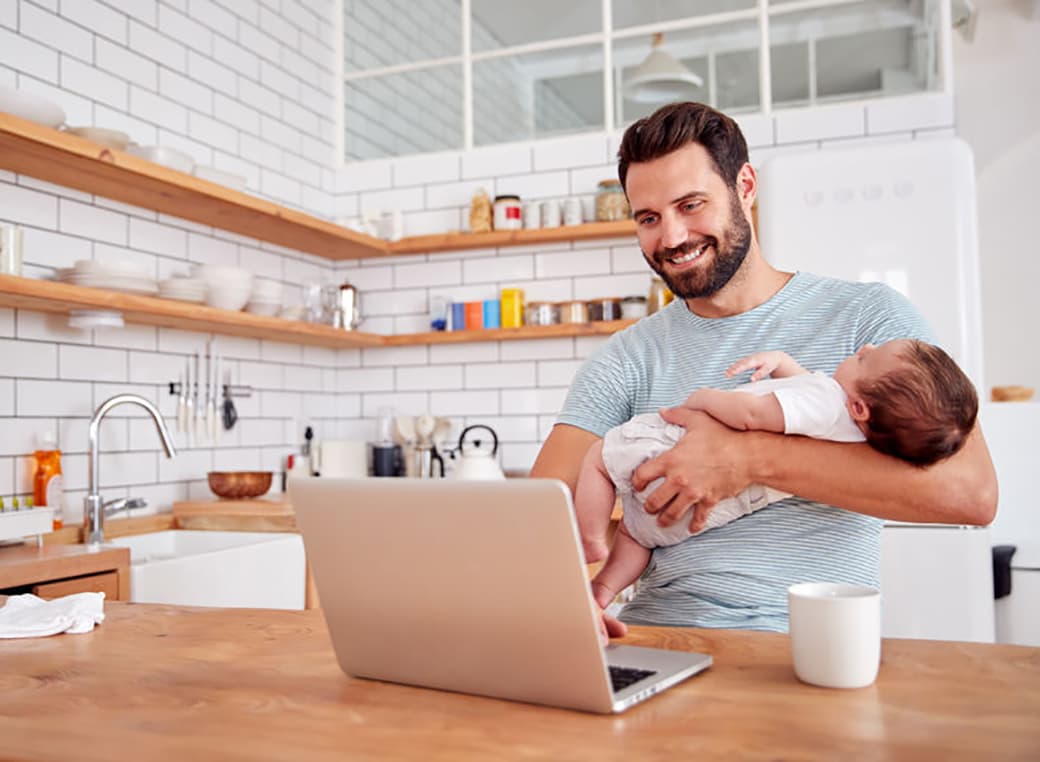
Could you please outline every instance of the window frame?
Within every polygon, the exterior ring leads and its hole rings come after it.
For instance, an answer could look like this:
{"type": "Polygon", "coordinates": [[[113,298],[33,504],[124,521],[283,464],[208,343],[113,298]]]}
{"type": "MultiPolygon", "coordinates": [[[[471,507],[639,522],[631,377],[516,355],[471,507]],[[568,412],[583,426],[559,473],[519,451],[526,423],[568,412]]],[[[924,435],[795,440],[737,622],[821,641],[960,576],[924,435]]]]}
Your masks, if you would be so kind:
{"type": "MultiPolygon", "coordinates": [[[[602,29],[597,32],[474,52],[472,48],[472,0],[460,0],[461,49],[458,55],[427,59],[407,63],[346,72],[344,58],[344,0],[335,0],[338,77],[335,102],[336,148],[340,166],[363,160],[345,157],[345,103],[344,92],[346,83],[395,74],[409,73],[446,65],[462,65],[462,147],[443,150],[471,151],[474,147],[473,63],[593,44],[602,45],[604,122],[601,129],[609,134],[618,129],[616,109],[619,99],[614,83],[614,41],[693,29],[752,20],[757,22],[759,34],[758,47],[759,110],[755,114],[769,116],[774,113],[771,76],[770,20],[785,15],[860,3],[865,0],[793,0],[772,6],[769,0],[758,0],[753,8],[615,29],[613,25],[613,0],[601,0],[602,29]]],[[[924,0],[938,3],[937,86],[934,91],[947,95],[952,94],[951,0],[924,0]]],[[[827,104],[830,99],[818,97],[815,92],[814,43],[809,40],[809,102],[792,108],[809,108],[827,104]]],[[[714,68],[709,58],[709,78],[705,84],[709,103],[717,102],[714,68]]],[[[878,100],[870,99],[841,99],[844,104],[865,103],[878,100]]],[[[386,159],[424,155],[417,153],[380,157],[386,159]]]]}

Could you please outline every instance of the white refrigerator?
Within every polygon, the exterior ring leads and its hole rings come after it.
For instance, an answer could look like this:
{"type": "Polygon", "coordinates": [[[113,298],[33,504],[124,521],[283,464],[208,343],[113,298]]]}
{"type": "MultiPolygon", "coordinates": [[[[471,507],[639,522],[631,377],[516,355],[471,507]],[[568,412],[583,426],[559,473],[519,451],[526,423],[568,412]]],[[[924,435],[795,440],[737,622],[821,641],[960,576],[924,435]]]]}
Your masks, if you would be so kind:
{"type": "MultiPolygon", "coordinates": [[[[971,149],[962,140],[951,138],[872,144],[776,155],[759,167],[759,232],[764,257],[782,270],[801,270],[857,281],[883,281],[907,296],[929,320],[940,341],[976,384],[981,400],[984,396],[974,171],[971,149]]],[[[991,642],[995,639],[991,544],[989,528],[890,523],[883,526],[881,577],[884,636],[991,642]]]]}

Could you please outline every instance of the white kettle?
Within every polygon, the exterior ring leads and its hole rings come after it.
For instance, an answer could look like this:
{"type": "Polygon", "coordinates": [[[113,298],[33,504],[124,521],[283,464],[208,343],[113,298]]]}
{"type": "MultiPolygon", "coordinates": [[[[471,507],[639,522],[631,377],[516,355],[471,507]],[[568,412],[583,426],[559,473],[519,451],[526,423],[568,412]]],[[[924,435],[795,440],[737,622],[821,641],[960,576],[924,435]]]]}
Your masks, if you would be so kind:
{"type": "Polygon", "coordinates": [[[457,448],[452,452],[452,457],[457,459],[457,464],[455,468],[455,478],[462,480],[489,480],[504,479],[505,476],[497,461],[498,439],[496,433],[490,427],[478,424],[467,427],[461,432],[457,448]],[[466,438],[467,434],[477,429],[483,429],[490,433],[492,439],[490,449],[486,445],[487,439],[473,438],[467,442],[466,438]]]}

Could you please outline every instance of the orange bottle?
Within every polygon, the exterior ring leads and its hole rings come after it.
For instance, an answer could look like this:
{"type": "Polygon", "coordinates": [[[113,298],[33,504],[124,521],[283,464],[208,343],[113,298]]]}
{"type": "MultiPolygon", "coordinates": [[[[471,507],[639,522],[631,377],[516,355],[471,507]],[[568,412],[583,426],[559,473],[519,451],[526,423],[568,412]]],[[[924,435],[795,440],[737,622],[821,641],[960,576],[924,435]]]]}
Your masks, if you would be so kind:
{"type": "Polygon", "coordinates": [[[52,438],[41,438],[40,448],[34,452],[35,463],[33,489],[34,505],[54,508],[53,529],[57,530],[63,527],[62,511],[63,501],[63,480],[61,466],[61,452],[52,438]]]}

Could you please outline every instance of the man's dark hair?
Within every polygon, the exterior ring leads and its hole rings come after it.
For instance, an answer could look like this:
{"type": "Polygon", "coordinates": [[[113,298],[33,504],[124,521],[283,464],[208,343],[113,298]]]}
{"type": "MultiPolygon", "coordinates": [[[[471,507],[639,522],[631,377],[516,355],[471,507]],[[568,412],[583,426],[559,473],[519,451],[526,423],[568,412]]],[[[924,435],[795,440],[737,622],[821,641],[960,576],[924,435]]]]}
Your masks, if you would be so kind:
{"type": "Polygon", "coordinates": [[[948,354],[938,347],[919,341],[913,341],[900,353],[906,363],[895,371],[875,380],[861,384],[857,390],[868,406],[871,414],[867,423],[866,439],[875,449],[921,466],[929,465],[950,456],[959,450],[975,424],[978,410],[977,394],[971,382],[948,354]]]}
{"type": "Polygon", "coordinates": [[[748,151],[745,139],[737,123],[729,117],[705,104],[693,102],[680,102],[663,106],[652,114],[635,122],[625,131],[618,154],[619,161],[618,172],[622,186],[627,188],[626,181],[630,164],[652,161],[694,142],[701,144],[708,152],[715,170],[730,187],[735,187],[739,170],[748,160],[748,151]]]}

